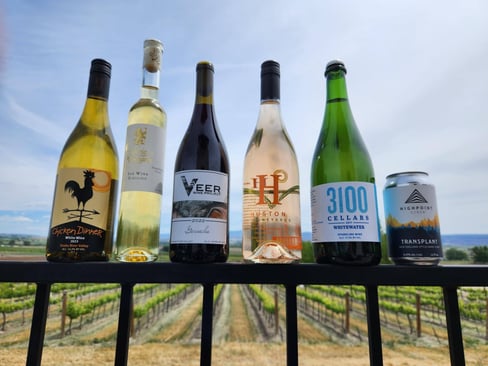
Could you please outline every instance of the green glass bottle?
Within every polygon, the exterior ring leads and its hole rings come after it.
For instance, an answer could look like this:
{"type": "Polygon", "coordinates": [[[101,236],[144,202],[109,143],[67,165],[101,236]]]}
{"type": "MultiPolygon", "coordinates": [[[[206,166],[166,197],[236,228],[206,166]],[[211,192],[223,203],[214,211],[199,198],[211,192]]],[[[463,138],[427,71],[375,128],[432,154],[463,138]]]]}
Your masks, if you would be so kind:
{"type": "Polygon", "coordinates": [[[381,258],[381,252],[374,171],[370,157],[354,120],[349,103],[345,79],[346,69],[343,62],[335,60],[327,64],[325,75],[327,82],[327,98],[324,119],[314,154],[311,171],[312,242],[316,262],[347,265],[377,265],[381,258]]]}

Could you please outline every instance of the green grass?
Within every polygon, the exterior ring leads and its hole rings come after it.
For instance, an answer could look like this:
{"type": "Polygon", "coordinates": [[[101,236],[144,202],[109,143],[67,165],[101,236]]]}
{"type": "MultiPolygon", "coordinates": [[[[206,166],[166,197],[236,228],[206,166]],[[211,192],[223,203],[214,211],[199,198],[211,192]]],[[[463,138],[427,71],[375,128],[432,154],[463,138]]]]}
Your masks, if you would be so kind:
{"type": "Polygon", "coordinates": [[[0,254],[7,255],[44,255],[45,253],[45,246],[0,246],[0,254]]]}

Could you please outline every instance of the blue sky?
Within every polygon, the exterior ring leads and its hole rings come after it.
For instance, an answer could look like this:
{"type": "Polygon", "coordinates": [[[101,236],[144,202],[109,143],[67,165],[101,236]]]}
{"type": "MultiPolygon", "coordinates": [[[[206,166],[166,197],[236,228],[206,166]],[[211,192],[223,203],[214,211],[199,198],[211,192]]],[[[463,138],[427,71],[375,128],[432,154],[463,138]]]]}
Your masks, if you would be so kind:
{"type": "Polygon", "coordinates": [[[420,170],[428,172],[437,190],[442,233],[488,233],[488,1],[465,1],[299,1],[188,1],[62,1],[12,0],[1,2],[0,10],[0,233],[47,234],[58,158],[65,141],[80,116],[85,101],[90,61],[99,57],[107,59],[113,65],[109,107],[112,129],[122,160],[128,109],[139,98],[143,40],[158,37],[164,45],[160,100],[168,115],[161,233],[169,233],[173,172],[175,155],[193,110],[196,63],[204,59],[213,62],[215,67],[215,101],[217,118],[231,161],[230,229],[239,231],[241,224],[241,185],[244,154],[256,121],[259,103],[259,65],[269,58],[281,63],[282,79],[281,101],[284,120],[298,155],[301,183],[302,225],[304,231],[310,231],[310,164],[324,112],[325,90],[324,68],[328,61],[339,57],[346,63],[349,96],[354,115],[373,160],[376,175],[380,218],[384,224],[382,193],[386,175],[399,171],[420,170]]]}

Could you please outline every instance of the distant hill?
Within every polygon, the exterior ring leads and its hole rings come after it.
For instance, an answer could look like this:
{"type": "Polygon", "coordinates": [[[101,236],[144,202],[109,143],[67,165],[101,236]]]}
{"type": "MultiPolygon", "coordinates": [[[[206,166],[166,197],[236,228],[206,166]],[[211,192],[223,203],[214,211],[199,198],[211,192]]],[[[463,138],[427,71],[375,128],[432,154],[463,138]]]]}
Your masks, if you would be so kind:
{"type": "MultiPolygon", "coordinates": [[[[444,247],[451,247],[468,248],[476,246],[488,246],[488,234],[449,234],[447,235],[442,235],[442,243],[444,247]]],[[[22,244],[33,245],[45,245],[46,237],[41,235],[19,234],[0,234],[0,245],[22,244]]],[[[230,237],[231,245],[240,245],[242,238],[242,230],[230,230],[230,237]]],[[[302,239],[305,241],[311,241],[312,236],[311,232],[302,232],[302,239]]],[[[160,234],[160,242],[169,242],[169,233],[160,234]]]]}
{"type": "MultiPolygon", "coordinates": [[[[488,246],[488,234],[450,234],[446,235],[442,235],[442,240],[443,246],[452,247],[460,247],[467,248],[475,246],[488,246]]],[[[242,231],[238,230],[232,230],[229,235],[230,235],[231,243],[240,243],[242,239],[242,231]]],[[[312,237],[312,232],[302,232],[302,239],[305,241],[311,241],[312,237]]],[[[169,242],[169,234],[162,234],[160,238],[164,242],[169,242]]]]}
{"type": "Polygon", "coordinates": [[[448,235],[442,235],[442,242],[444,247],[459,247],[468,248],[476,246],[488,246],[488,234],[450,234],[448,235]]]}

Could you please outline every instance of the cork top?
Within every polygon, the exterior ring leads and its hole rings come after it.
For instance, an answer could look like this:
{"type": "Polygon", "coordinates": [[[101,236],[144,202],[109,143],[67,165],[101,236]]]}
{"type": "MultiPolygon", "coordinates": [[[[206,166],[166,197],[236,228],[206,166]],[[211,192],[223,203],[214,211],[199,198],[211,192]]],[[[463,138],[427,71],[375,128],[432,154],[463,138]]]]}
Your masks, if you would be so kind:
{"type": "Polygon", "coordinates": [[[148,39],[144,41],[144,52],[143,67],[152,73],[156,72],[160,70],[162,53],[163,53],[163,47],[162,43],[158,40],[154,39],[148,39]]]}

